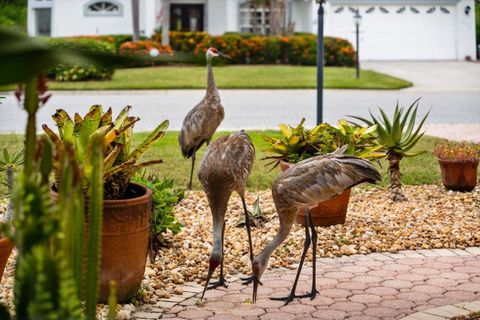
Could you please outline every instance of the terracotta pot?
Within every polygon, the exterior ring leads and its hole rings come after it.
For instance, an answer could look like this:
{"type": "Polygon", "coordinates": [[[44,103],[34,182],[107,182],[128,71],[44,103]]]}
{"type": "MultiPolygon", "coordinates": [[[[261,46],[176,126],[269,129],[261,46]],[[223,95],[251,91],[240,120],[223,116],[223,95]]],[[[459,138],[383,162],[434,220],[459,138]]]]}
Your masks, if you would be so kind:
{"type": "Polygon", "coordinates": [[[0,238],[0,282],[2,279],[3,275],[8,259],[9,258],[14,247],[14,243],[8,238],[0,238]]]}
{"type": "MultiPolygon", "coordinates": [[[[310,209],[311,216],[315,226],[328,226],[345,223],[351,189],[349,188],[344,191],[343,193],[328,200],[323,202],[318,203],[316,207],[310,209]]],[[[304,226],[305,220],[304,210],[299,210],[299,211],[295,218],[295,222],[304,226]]],[[[281,170],[284,171],[289,168],[292,164],[281,160],[280,163],[281,170]]]]}
{"type": "Polygon", "coordinates": [[[447,189],[457,191],[472,191],[476,185],[477,181],[477,170],[479,162],[479,158],[471,161],[465,161],[447,160],[437,159],[440,165],[442,176],[442,180],[443,184],[447,189]]]}
{"type": "MultiPolygon", "coordinates": [[[[126,199],[116,200],[104,200],[103,209],[100,278],[99,303],[107,303],[109,294],[109,282],[113,279],[116,283],[117,299],[119,303],[128,301],[134,297],[140,287],[144,274],[148,249],[148,242],[150,230],[152,203],[152,191],[142,185],[131,183],[128,188],[126,199]]],[[[55,199],[57,193],[53,192],[55,199]]],[[[88,202],[85,209],[88,210],[88,202]]]]}

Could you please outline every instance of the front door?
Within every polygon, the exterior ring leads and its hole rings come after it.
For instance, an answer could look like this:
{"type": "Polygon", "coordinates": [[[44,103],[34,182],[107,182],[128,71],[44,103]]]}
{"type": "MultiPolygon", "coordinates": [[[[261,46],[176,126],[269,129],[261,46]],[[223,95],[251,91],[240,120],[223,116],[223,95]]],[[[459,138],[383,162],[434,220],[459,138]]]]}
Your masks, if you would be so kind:
{"type": "Polygon", "coordinates": [[[170,31],[203,31],[204,17],[204,4],[171,4],[170,9],[170,31]]]}
{"type": "Polygon", "coordinates": [[[34,33],[38,36],[50,36],[51,34],[51,8],[37,8],[36,10],[35,8],[36,29],[36,33],[34,33]]]}

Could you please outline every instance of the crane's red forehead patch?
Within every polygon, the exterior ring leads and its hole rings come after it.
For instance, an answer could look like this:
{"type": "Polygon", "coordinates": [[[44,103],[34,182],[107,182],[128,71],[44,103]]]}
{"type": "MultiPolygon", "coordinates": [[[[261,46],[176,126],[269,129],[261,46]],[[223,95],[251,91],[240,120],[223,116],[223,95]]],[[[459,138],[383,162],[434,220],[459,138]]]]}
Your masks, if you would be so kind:
{"type": "Polygon", "coordinates": [[[218,53],[218,50],[215,48],[211,47],[210,50],[214,53],[218,53]]]}

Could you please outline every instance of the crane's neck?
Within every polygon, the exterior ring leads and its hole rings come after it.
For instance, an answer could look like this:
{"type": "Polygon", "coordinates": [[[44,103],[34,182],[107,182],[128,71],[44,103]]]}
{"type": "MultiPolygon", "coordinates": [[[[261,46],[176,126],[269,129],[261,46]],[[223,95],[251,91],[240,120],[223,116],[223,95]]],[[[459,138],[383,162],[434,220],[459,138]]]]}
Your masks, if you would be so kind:
{"type": "Polygon", "coordinates": [[[212,59],[213,58],[207,58],[207,95],[210,94],[218,95],[218,91],[216,85],[213,72],[212,59]]]}
{"type": "Polygon", "coordinates": [[[222,192],[218,192],[215,196],[208,196],[209,200],[209,204],[212,212],[213,232],[213,245],[212,249],[211,258],[220,262],[223,255],[223,249],[225,218],[225,213],[227,209],[229,195],[222,192]]]}
{"type": "Polygon", "coordinates": [[[270,257],[277,247],[280,246],[290,233],[293,223],[296,212],[295,210],[285,211],[276,209],[278,213],[280,222],[280,227],[278,232],[274,239],[268,244],[265,247],[260,254],[256,257],[254,261],[258,261],[263,266],[263,270],[267,265],[270,257]]]}

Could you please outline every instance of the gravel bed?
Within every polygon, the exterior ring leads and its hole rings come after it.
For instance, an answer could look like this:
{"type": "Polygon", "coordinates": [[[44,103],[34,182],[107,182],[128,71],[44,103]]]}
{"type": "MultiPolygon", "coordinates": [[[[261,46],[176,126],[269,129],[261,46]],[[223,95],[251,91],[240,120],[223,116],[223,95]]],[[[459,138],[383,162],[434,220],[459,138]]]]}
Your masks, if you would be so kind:
{"type": "MultiPolygon", "coordinates": [[[[473,246],[480,246],[480,187],[469,193],[445,191],[444,187],[434,185],[404,186],[409,201],[401,203],[394,203],[388,200],[388,190],[373,188],[357,188],[351,198],[345,224],[318,229],[319,236],[317,254],[322,257],[328,257],[375,252],[394,252],[405,249],[462,248],[473,246]]],[[[211,245],[211,216],[207,201],[202,191],[187,192],[186,198],[175,208],[175,215],[185,227],[176,237],[168,233],[165,238],[169,246],[160,252],[154,265],[148,263],[142,287],[133,304],[154,303],[173,294],[182,294],[181,284],[191,281],[202,283],[206,276],[211,245]]],[[[243,214],[240,198],[236,195],[231,198],[226,216],[225,247],[225,266],[226,278],[239,273],[250,274],[250,266],[246,230],[235,226],[243,214]]],[[[270,191],[262,191],[257,193],[247,193],[246,197],[247,203],[251,208],[258,194],[260,198],[260,206],[267,220],[260,226],[253,228],[254,249],[256,254],[274,237],[278,229],[278,222],[270,191]]],[[[304,232],[301,226],[295,225],[285,243],[275,251],[270,261],[269,268],[278,267],[295,268],[303,246],[304,232]]],[[[0,288],[0,299],[11,300],[11,287],[13,272],[13,257],[9,263],[0,288]]],[[[134,304],[122,306],[127,310],[135,309],[134,304]]],[[[311,261],[311,249],[307,258],[311,261]]]]}

